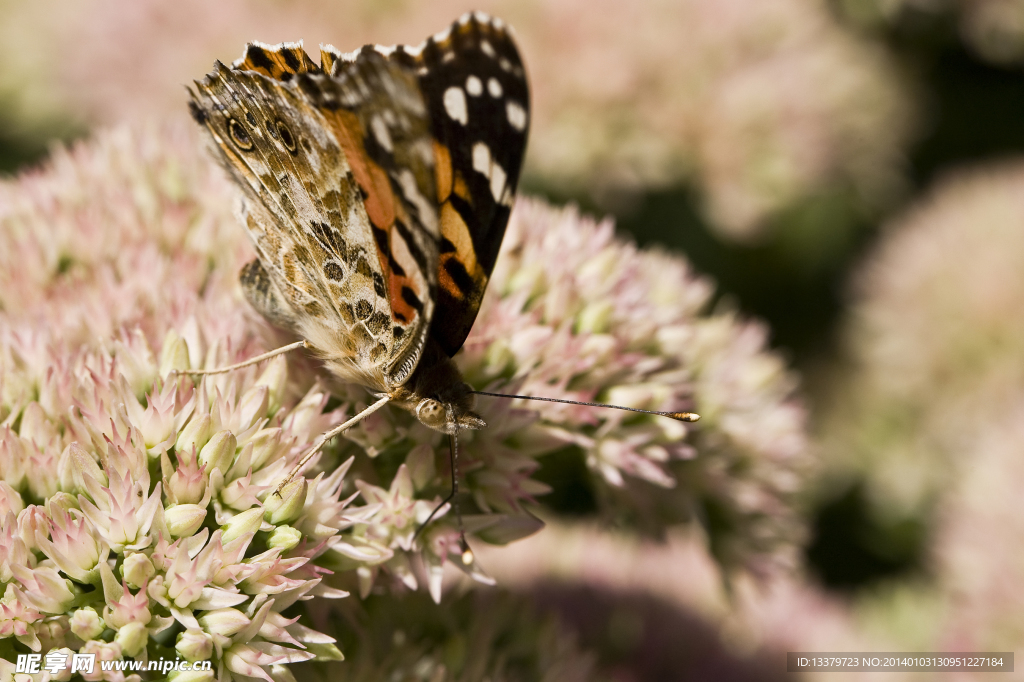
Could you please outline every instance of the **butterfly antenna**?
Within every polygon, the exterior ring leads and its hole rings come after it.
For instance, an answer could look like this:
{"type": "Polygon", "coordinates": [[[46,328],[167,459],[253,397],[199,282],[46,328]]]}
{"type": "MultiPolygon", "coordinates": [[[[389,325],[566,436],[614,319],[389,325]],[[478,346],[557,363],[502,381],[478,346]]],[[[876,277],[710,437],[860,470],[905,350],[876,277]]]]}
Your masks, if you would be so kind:
{"type": "Polygon", "coordinates": [[[286,353],[299,348],[309,348],[308,344],[305,339],[279,348],[249,359],[245,361],[231,365],[211,370],[199,369],[195,370],[191,369],[172,369],[168,375],[187,375],[191,376],[220,374],[228,372],[261,362],[281,354],[286,353]]]}
{"type": "Polygon", "coordinates": [[[311,448],[306,452],[284,480],[278,485],[273,494],[279,497],[282,489],[289,482],[296,477],[313,456],[317,454],[332,438],[356,424],[378,410],[391,400],[391,396],[384,396],[352,418],[328,431],[322,434],[311,448]]]}
{"type": "Polygon", "coordinates": [[[677,412],[655,411],[616,405],[545,397],[531,396],[497,393],[482,391],[470,391],[474,394],[495,397],[513,398],[569,404],[585,406],[609,408],[640,413],[667,417],[682,422],[697,422],[700,418],[699,414],[688,412],[677,412]]]}
{"type": "Polygon", "coordinates": [[[450,452],[451,490],[450,494],[436,506],[428,517],[419,527],[413,537],[414,541],[426,527],[437,513],[447,504],[451,502],[454,508],[460,534],[460,548],[462,552],[461,558],[464,565],[468,566],[474,562],[474,556],[466,540],[463,522],[457,496],[458,492],[457,446],[458,438],[458,423],[454,416],[453,408],[450,404],[446,404],[446,410],[449,421],[454,427],[449,437],[450,452]]]}

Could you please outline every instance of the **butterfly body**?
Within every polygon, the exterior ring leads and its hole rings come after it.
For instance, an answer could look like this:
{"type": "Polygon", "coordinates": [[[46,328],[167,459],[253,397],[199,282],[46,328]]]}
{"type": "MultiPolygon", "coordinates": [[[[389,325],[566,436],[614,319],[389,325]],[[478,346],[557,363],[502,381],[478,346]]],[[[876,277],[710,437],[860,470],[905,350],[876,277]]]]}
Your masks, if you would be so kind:
{"type": "Polygon", "coordinates": [[[526,143],[529,97],[524,71],[510,33],[499,20],[477,13],[463,16],[448,29],[416,47],[366,47],[348,54],[323,46],[319,66],[295,42],[272,46],[252,43],[231,67],[220,63],[197,85],[190,104],[193,117],[209,133],[216,155],[242,189],[241,217],[259,256],[243,268],[240,279],[247,300],[272,323],[302,337],[332,373],[345,382],[356,383],[414,413],[426,425],[443,432],[485,426],[472,411],[472,395],[451,358],[461,346],[475,318],[505,230],[526,143]]]}

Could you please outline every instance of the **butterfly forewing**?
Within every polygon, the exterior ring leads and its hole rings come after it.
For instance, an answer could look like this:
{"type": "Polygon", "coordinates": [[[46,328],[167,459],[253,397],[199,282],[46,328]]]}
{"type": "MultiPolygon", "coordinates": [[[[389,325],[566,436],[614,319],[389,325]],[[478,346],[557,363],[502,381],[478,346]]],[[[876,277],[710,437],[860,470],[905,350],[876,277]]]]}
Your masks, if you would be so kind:
{"type": "Polygon", "coordinates": [[[529,94],[524,68],[509,30],[501,21],[476,12],[465,16],[416,48],[396,48],[391,57],[416,69],[429,113],[429,121],[436,144],[437,188],[442,237],[438,276],[438,307],[430,334],[450,356],[455,354],[464,342],[474,322],[506,228],[525,151],[529,120],[529,94]]]}
{"type": "Polygon", "coordinates": [[[436,272],[440,237],[434,180],[434,154],[425,105],[415,76],[409,68],[391,61],[372,46],[346,55],[328,47],[321,52],[327,75],[297,76],[297,85],[321,111],[346,154],[362,193],[364,208],[370,221],[391,313],[390,324],[407,351],[395,358],[388,378],[391,385],[401,385],[416,366],[426,340],[429,321],[434,313],[436,294],[436,272]]]}

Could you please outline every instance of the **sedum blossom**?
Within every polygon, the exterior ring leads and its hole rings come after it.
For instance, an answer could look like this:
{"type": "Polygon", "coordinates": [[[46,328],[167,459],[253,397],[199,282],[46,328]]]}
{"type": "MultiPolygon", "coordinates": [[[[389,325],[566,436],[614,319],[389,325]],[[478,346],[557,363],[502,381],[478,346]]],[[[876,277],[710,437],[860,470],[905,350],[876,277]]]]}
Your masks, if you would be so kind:
{"type": "MultiPolygon", "coordinates": [[[[463,567],[477,582],[493,582],[476,565],[464,566],[453,505],[438,506],[449,493],[451,476],[447,440],[400,410],[381,409],[327,446],[298,477],[272,494],[320,435],[373,400],[362,388],[332,384],[310,357],[294,354],[232,372],[191,379],[175,370],[223,367],[288,342],[246,305],[235,279],[252,252],[229,210],[235,193],[189,131],[170,127],[110,131],[83,145],[56,151],[46,167],[0,185],[0,597],[0,648],[10,653],[40,651],[51,644],[106,659],[173,657],[210,661],[216,679],[290,679],[289,664],[341,657],[332,635],[297,621],[311,601],[425,588],[439,601],[446,566],[463,567]]],[[[673,522],[700,520],[711,506],[730,521],[711,535],[714,552],[728,569],[760,571],[786,562],[802,532],[792,500],[808,464],[802,410],[793,397],[793,379],[765,346],[765,330],[728,312],[709,312],[712,288],[675,255],[640,250],[614,236],[613,226],[522,198],[513,215],[487,298],[458,363],[475,388],[663,410],[696,410],[706,415],[698,428],[654,416],[567,405],[480,398],[477,406],[489,428],[459,434],[460,505],[472,543],[505,544],[542,526],[534,514],[551,487],[535,477],[545,457],[581,457],[599,495],[602,512],[656,533],[673,522]]],[[[193,671],[181,679],[211,679],[193,671]]]]}

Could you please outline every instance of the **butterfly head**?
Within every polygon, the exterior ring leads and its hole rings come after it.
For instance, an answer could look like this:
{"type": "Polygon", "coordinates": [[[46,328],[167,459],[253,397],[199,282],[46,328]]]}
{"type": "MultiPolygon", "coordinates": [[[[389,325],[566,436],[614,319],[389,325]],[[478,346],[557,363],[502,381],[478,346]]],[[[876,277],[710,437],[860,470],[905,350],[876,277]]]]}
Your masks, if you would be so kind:
{"type": "Polygon", "coordinates": [[[474,430],[486,427],[486,423],[479,415],[457,403],[443,402],[434,398],[423,398],[417,404],[414,412],[419,421],[426,426],[443,433],[452,433],[456,428],[460,430],[469,429],[474,430]]]}
{"type": "Polygon", "coordinates": [[[485,428],[487,423],[473,411],[475,398],[472,389],[463,379],[454,362],[435,343],[430,342],[411,377],[406,382],[390,391],[391,402],[413,413],[421,423],[430,428],[450,435],[457,430],[475,430],[485,428]]]}

